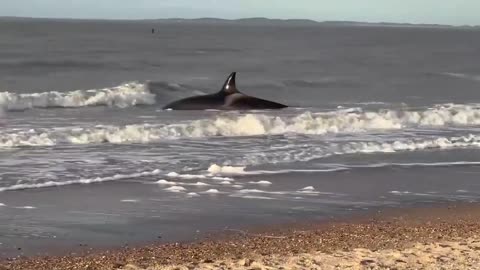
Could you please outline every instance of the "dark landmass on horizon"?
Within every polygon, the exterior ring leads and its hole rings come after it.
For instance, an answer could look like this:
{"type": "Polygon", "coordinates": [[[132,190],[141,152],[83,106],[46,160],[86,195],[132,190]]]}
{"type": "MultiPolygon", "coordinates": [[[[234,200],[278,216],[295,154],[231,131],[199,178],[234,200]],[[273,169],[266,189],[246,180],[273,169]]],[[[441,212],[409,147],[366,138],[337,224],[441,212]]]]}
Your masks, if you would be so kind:
{"type": "Polygon", "coordinates": [[[346,21],[318,21],[306,19],[273,19],[261,17],[235,19],[205,18],[186,19],[180,18],[152,19],[134,19],[130,20],[122,19],[88,19],[66,18],[44,18],[26,17],[4,16],[0,16],[0,21],[51,21],[68,22],[97,21],[120,22],[156,23],[161,24],[184,24],[207,25],[233,25],[256,26],[351,26],[374,27],[392,27],[445,28],[480,28],[480,25],[461,25],[431,24],[400,23],[384,22],[368,22],[346,21]]]}

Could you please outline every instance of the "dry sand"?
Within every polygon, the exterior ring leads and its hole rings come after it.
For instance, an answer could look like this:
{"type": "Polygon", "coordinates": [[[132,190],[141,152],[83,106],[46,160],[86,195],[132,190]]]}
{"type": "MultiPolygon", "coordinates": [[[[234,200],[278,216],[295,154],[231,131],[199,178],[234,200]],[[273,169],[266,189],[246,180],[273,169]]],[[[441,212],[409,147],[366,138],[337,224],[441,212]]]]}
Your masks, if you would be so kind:
{"type": "Polygon", "coordinates": [[[201,269],[278,269],[322,269],[326,270],[333,269],[426,269],[480,269],[480,238],[476,237],[466,239],[459,238],[457,241],[444,241],[436,243],[426,244],[416,243],[409,248],[401,249],[389,249],[373,251],[369,249],[354,249],[351,251],[339,251],[332,253],[315,252],[286,256],[273,255],[269,256],[252,256],[238,260],[230,259],[204,263],[194,265],[190,264],[183,264],[164,266],[154,266],[147,268],[140,268],[133,265],[128,265],[123,269],[140,270],[148,269],[151,270],[178,270],[201,269]]]}
{"type": "Polygon", "coordinates": [[[0,269],[66,269],[238,269],[480,269],[480,206],[476,204],[392,211],[387,214],[373,214],[364,219],[309,226],[298,226],[266,231],[237,232],[225,238],[186,245],[179,244],[159,245],[102,252],[81,256],[26,258],[4,261],[0,269]]]}

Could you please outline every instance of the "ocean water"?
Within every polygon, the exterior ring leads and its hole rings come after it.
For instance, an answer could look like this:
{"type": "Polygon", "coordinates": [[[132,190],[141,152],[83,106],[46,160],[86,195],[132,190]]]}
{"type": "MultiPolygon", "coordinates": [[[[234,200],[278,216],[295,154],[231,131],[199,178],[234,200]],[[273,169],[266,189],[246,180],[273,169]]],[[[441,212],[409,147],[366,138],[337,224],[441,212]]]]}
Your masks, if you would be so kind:
{"type": "Polygon", "coordinates": [[[480,34],[475,30],[380,27],[192,25],[156,24],[141,22],[1,20],[0,25],[0,256],[42,254],[87,244],[94,247],[111,247],[155,241],[190,241],[206,233],[261,225],[315,221],[373,209],[455,201],[474,202],[480,199],[480,87],[480,34]],[[244,93],[290,105],[288,109],[277,111],[163,111],[161,106],[179,98],[218,91],[231,71],[238,71],[237,86],[244,93]]]}

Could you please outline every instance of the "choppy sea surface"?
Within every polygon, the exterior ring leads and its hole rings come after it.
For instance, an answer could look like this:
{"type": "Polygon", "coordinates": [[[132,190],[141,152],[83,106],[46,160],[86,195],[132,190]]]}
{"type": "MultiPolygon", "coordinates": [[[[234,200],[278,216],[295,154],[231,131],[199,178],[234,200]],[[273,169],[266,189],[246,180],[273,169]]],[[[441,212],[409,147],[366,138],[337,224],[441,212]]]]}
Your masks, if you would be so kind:
{"type": "Polygon", "coordinates": [[[151,24],[135,22],[1,20],[0,25],[0,255],[36,254],[86,244],[103,247],[151,241],[159,237],[164,241],[191,241],[202,233],[249,226],[320,220],[378,207],[395,207],[450,201],[479,201],[480,195],[480,37],[479,31],[460,29],[394,28],[383,27],[267,26],[151,24]],[[237,86],[244,93],[290,105],[288,109],[277,111],[162,111],[162,105],[179,98],[218,91],[231,71],[238,71],[237,86]]]}

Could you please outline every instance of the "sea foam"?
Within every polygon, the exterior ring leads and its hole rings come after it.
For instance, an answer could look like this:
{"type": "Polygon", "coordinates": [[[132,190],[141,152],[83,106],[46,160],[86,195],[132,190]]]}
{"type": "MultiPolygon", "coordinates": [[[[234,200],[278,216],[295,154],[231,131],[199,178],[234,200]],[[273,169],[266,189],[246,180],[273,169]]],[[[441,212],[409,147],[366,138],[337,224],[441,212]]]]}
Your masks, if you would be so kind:
{"type": "Polygon", "coordinates": [[[87,179],[69,180],[60,182],[54,181],[50,181],[39,183],[31,183],[17,184],[9,186],[4,187],[0,187],[0,192],[6,191],[27,189],[40,188],[71,185],[76,184],[87,184],[96,183],[126,179],[135,178],[145,176],[151,176],[160,174],[160,170],[156,169],[158,170],[137,173],[129,174],[118,174],[111,176],[91,178],[92,179],[87,179]]]}
{"type": "Polygon", "coordinates": [[[397,130],[406,128],[425,127],[441,128],[455,126],[480,126],[480,105],[458,105],[448,104],[440,105],[421,111],[405,111],[387,110],[376,112],[359,112],[349,113],[342,111],[335,111],[327,113],[319,113],[305,112],[290,116],[276,116],[264,114],[243,114],[221,115],[205,119],[166,124],[160,123],[156,124],[106,125],[101,125],[93,127],[67,127],[60,129],[56,128],[1,130],[0,135],[0,147],[35,146],[52,146],[60,144],[87,144],[110,143],[114,144],[135,143],[148,143],[181,138],[200,138],[220,136],[226,137],[233,136],[252,136],[294,134],[317,135],[328,133],[354,133],[384,130],[397,130]]]}
{"type": "MultiPolygon", "coordinates": [[[[214,136],[241,136],[295,133],[302,134],[322,134],[322,132],[361,132],[380,129],[396,129],[420,126],[447,127],[451,125],[468,127],[480,125],[480,112],[479,105],[450,105],[437,106],[421,111],[400,111],[388,110],[376,112],[344,112],[336,111],[325,113],[317,113],[305,112],[288,116],[276,116],[264,114],[236,114],[220,115],[206,119],[169,124],[144,124],[120,126],[107,125],[92,127],[77,127],[34,129],[5,129],[0,132],[0,147],[35,146],[48,146],[62,144],[125,143],[146,143],[175,138],[192,138],[214,136]]],[[[429,149],[476,148],[480,147],[480,137],[476,133],[463,136],[449,136],[402,138],[397,138],[393,141],[349,141],[340,143],[332,142],[326,152],[323,145],[316,150],[316,145],[308,146],[304,155],[288,155],[281,149],[275,152],[276,156],[265,155],[264,163],[271,163],[299,161],[306,161],[331,155],[363,153],[388,153],[429,149]]],[[[238,166],[228,166],[213,164],[197,175],[173,173],[167,174],[169,178],[218,180],[226,185],[233,179],[221,176],[260,174],[289,173],[289,170],[266,171],[246,170],[246,166],[262,164],[256,160],[247,165],[234,162],[227,162],[223,164],[234,164],[238,166]]],[[[157,170],[152,172],[63,181],[52,181],[36,183],[20,183],[4,187],[0,187],[0,191],[58,186],[74,184],[85,184],[137,177],[144,175],[156,175],[161,172],[157,170]]],[[[322,172],[327,171],[345,170],[345,168],[298,170],[307,172],[312,171],[322,172]]],[[[165,185],[179,185],[165,180],[157,183],[165,185]]],[[[242,157],[248,161],[250,153],[242,157]]],[[[236,188],[242,188],[242,185],[231,185],[236,188]]],[[[434,166],[427,164],[420,164],[417,166],[434,166]]],[[[439,164],[446,167],[450,164],[439,164]]]]}
{"type": "Polygon", "coordinates": [[[136,82],[128,82],[115,87],[99,89],[85,90],[79,90],[64,92],[53,91],[21,94],[10,92],[0,92],[0,108],[4,110],[22,110],[36,108],[53,108],[57,107],[70,108],[92,106],[104,106],[127,107],[138,105],[150,105],[155,103],[155,95],[151,93],[146,85],[136,82]]]}

